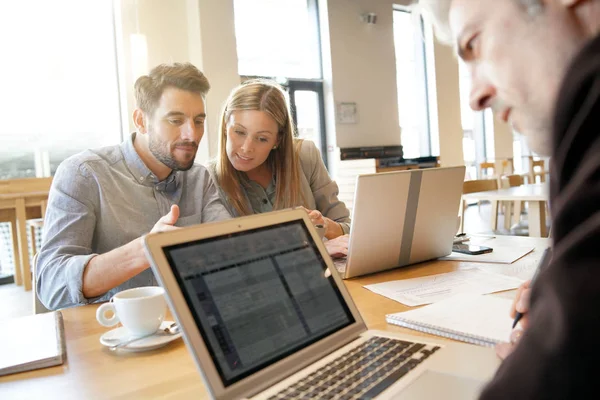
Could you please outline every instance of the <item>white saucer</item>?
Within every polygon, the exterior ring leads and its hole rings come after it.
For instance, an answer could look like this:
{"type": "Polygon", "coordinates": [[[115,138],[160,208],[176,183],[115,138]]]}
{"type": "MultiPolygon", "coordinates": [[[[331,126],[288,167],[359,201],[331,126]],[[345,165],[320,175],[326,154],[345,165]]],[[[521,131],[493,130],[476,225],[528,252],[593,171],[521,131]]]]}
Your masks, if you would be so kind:
{"type": "MultiPolygon", "coordinates": [[[[157,334],[150,336],[144,338],[118,348],[119,350],[134,351],[147,351],[159,348],[181,337],[182,335],[181,331],[173,335],[157,334]]],[[[108,347],[113,346],[121,342],[128,340],[131,336],[125,328],[121,326],[104,333],[100,338],[100,343],[103,345],[108,347]]],[[[165,329],[174,322],[172,321],[163,321],[159,329],[160,330],[165,329]]]]}

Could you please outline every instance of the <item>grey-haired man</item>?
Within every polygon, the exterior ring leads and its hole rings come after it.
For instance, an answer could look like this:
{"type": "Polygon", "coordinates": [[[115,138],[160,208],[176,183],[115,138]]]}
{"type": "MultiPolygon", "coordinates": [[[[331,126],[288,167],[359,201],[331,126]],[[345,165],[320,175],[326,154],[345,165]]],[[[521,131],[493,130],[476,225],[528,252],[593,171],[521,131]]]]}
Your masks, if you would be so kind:
{"type": "Polygon", "coordinates": [[[514,343],[499,345],[496,352],[506,358],[495,377],[482,394],[483,399],[552,398],[595,398],[599,395],[596,384],[600,348],[597,343],[600,330],[600,102],[600,0],[419,0],[420,6],[436,20],[438,35],[453,41],[459,55],[469,68],[473,83],[470,101],[474,111],[492,107],[497,117],[512,124],[515,129],[526,136],[532,149],[539,154],[552,156],[551,195],[553,222],[553,256],[549,266],[541,272],[531,292],[526,284],[519,292],[516,309],[527,314],[526,327],[513,333],[514,343]]]}

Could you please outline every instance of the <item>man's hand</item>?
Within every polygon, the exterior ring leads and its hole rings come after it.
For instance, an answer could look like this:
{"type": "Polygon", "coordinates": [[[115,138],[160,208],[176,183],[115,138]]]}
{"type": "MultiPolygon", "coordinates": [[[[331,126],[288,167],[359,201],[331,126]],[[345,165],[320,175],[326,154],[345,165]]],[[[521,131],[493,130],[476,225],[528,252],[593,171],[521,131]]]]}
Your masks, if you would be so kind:
{"type": "Polygon", "coordinates": [[[510,316],[515,319],[517,312],[523,314],[518,324],[524,329],[526,329],[528,325],[528,315],[530,300],[531,290],[530,286],[531,284],[531,280],[528,280],[520,285],[518,289],[515,297],[511,306],[510,312],[510,316]]]}
{"type": "Polygon", "coordinates": [[[531,292],[531,280],[528,280],[519,286],[517,292],[510,309],[510,316],[514,319],[518,311],[522,316],[516,329],[513,330],[510,337],[510,343],[499,343],[496,347],[496,353],[501,359],[505,359],[514,349],[518,343],[524,331],[528,325],[528,318],[529,304],[531,292]]]}
{"type": "Polygon", "coordinates": [[[504,359],[511,354],[516,347],[523,334],[523,330],[518,328],[514,329],[510,336],[510,343],[498,343],[495,348],[497,354],[499,358],[504,359]]]}
{"type": "Polygon", "coordinates": [[[159,219],[152,229],[151,233],[161,232],[174,230],[179,228],[174,226],[178,219],[180,214],[180,211],[178,205],[172,205],[169,213],[159,219]]]}
{"type": "MultiPolygon", "coordinates": [[[[83,273],[82,292],[86,298],[90,298],[99,296],[116,287],[145,270],[150,266],[145,254],[143,244],[143,237],[139,237],[127,244],[106,253],[98,255],[90,259],[83,273]]],[[[181,229],[174,226],[179,217],[180,211],[178,205],[172,205],[169,213],[159,219],[152,229],[151,233],[181,229]]]]}
{"type": "Polygon", "coordinates": [[[329,240],[324,243],[330,256],[334,258],[339,258],[347,256],[348,250],[348,245],[349,235],[345,234],[334,239],[329,240]]]}

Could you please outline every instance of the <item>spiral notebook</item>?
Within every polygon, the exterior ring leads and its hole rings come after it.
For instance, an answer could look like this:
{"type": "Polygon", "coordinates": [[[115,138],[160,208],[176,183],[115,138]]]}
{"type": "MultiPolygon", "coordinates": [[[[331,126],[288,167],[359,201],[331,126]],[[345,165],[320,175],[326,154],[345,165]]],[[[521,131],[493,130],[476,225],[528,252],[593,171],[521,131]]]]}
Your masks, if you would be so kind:
{"type": "Polygon", "coordinates": [[[512,300],[488,295],[466,294],[459,294],[452,297],[417,309],[404,312],[386,315],[386,322],[418,331],[478,345],[491,347],[500,342],[507,342],[509,338],[513,320],[508,316],[512,300]]]}

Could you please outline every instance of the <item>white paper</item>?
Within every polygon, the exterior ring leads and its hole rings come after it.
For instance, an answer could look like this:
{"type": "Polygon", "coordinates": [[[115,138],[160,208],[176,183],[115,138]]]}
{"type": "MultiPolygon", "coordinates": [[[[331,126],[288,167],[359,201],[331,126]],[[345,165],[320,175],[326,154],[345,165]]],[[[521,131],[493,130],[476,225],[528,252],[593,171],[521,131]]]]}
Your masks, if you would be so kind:
{"type": "Polygon", "coordinates": [[[455,295],[464,293],[479,294],[485,294],[514,289],[518,287],[523,281],[517,278],[485,271],[477,268],[464,270],[418,278],[392,281],[363,286],[376,293],[409,306],[415,306],[433,303],[449,298],[455,295]]]}
{"type": "Polygon", "coordinates": [[[416,324],[434,326],[443,331],[453,331],[472,336],[478,336],[491,339],[497,342],[507,342],[511,333],[513,320],[508,316],[512,300],[490,296],[467,294],[460,294],[443,301],[417,309],[390,315],[416,324]]]}
{"type": "Polygon", "coordinates": [[[514,277],[524,280],[528,280],[531,279],[538,267],[543,251],[535,251],[527,256],[528,257],[511,264],[489,263],[478,266],[478,268],[486,271],[514,277]]]}
{"type": "Polygon", "coordinates": [[[493,252],[477,255],[472,255],[453,252],[447,256],[439,258],[440,260],[461,261],[473,262],[496,263],[510,264],[523,257],[533,251],[535,247],[527,246],[529,247],[515,246],[508,247],[504,246],[494,246],[487,244],[484,246],[493,247],[493,252]]]}

